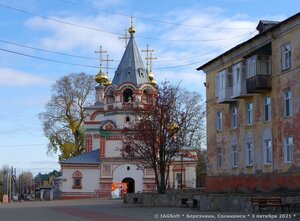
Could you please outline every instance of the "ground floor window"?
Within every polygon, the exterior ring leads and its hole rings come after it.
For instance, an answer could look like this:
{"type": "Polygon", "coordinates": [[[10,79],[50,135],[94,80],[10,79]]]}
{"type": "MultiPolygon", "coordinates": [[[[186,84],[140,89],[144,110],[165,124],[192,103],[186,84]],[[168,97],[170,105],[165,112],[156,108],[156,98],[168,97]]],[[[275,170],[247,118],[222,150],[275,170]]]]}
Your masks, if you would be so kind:
{"type": "Polygon", "coordinates": [[[77,170],[77,171],[74,172],[72,176],[73,180],[73,189],[82,189],[82,174],[81,172],[77,170]]]}

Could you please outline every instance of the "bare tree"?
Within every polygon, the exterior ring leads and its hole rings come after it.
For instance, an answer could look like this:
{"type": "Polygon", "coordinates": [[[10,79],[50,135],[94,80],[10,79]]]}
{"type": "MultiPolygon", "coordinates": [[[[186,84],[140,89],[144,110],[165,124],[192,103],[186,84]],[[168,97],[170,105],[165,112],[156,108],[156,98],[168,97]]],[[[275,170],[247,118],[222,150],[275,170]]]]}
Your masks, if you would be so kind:
{"type": "Polygon", "coordinates": [[[22,172],[19,176],[19,185],[20,193],[22,194],[26,194],[30,193],[33,189],[32,186],[33,188],[33,180],[34,178],[32,172],[28,171],[26,171],[22,172]]]}
{"type": "Polygon", "coordinates": [[[205,187],[205,181],[207,174],[207,153],[206,149],[202,149],[197,152],[197,158],[198,160],[196,170],[196,177],[197,187],[205,187]]]}
{"type": "MultiPolygon", "coordinates": [[[[196,144],[195,139],[197,138],[192,133],[202,125],[197,123],[203,119],[203,117],[199,120],[193,119],[198,116],[197,114],[191,113],[197,109],[196,106],[201,104],[201,99],[195,100],[200,97],[193,93],[183,99],[183,91],[177,86],[170,85],[168,82],[164,82],[157,90],[158,91],[143,95],[147,97],[142,105],[137,104],[134,111],[135,119],[132,123],[130,128],[126,130],[124,137],[125,148],[124,151],[130,159],[134,160],[140,167],[153,169],[155,176],[156,185],[158,193],[165,194],[169,173],[169,169],[171,164],[178,155],[182,148],[186,144],[196,144]],[[193,114],[193,118],[189,115],[193,114]]],[[[200,107],[203,109],[203,105],[200,107]]]]}
{"type": "Polygon", "coordinates": [[[48,149],[48,153],[60,151],[61,155],[59,157],[60,160],[69,158],[73,156],[76,156],[82,153],[84,149],[84,135],[83,124],[85,117],[83,107],[91,101],[90,97],[94,89],[95,85],[94,77],[83,73],[77,74],[70,74],[59,79],[52,87],[52,96],[50,100],[46,105],[46,111],[39,114],[39,116],[42,123],[44,134],[49,140],[48,149]]]}
{"type": "Polygon", "coordinates": [[[204,125],[206,113],[205,109],[205,105],[199,93],[187,91],[187,90],[179,88],[178,90],[177,97],[176,108],[181,113],[177,116],[185,118],[183,128],[179,132],[178,136],[182,138],[183,145],[189,147],[201,148],[203,144],[205,136],[205,125],[204,125]]]}

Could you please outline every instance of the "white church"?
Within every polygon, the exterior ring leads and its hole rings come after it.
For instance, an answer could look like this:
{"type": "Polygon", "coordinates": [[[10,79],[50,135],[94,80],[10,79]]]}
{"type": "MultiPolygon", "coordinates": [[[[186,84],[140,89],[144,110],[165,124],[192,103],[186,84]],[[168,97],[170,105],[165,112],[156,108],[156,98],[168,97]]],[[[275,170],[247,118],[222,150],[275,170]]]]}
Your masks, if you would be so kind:
{"type": "MultiPolygon", "coordinates": [[[[132,119],[130,108],[133,102],[140,102],[146,92],[157,90],[155,81],[151,72],[148,67],[145,69],[144,65],[134,38],[135,29],[132,24],[128,31],[130,35],[129,41],[122,58],[116,70],[112,82],[109,80],[107,74],[102,73],[102,49],[100,46],[100,70],[95,79],[98,84],[96,87],[96,97],[94,105],[84,108],[87,116],[84,123],[86,134],[85,152],[80,155],[60,162],[62,173],[62,199],[89,198],[107,196],[111,196],[112,188],[113,184],[123,183],[127,183],[127,192],[154,192],[156,187],[154,173],[151,168],[141,169],[135,163],[124,156],[126,149],[125,145],[122,141],[123,129],[127,127],[132,119]]],[[[180,157],[171,164],[168,183],[168,188],[195,188],[196,184],[196,168],[197,154],[195,149],[183,148],[184,156],[180,157]]]]}

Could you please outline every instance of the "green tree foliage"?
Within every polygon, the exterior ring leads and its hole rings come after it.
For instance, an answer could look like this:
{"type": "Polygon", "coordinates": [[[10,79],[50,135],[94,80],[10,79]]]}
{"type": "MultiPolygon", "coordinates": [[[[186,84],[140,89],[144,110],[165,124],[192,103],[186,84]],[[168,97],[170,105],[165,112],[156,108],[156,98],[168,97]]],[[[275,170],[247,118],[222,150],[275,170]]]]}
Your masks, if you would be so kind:
{"type": "Polygon", "coordinates": [[[82,153],[84,149],[84,133],[83,124],[85,117],[83,107],[91,103],[91,96],[95,86],[94,77],[83,73],[77,74],[70,74],[59,79],[52,86],[52,94],[51,98],[46,105],[46,111],[39,114],[39,116],[42,123],[44,134],[49,140],[48,149],[48,153],[60,153],[59,160],[67,159],[71,157],[76,156],[82,153]]]}

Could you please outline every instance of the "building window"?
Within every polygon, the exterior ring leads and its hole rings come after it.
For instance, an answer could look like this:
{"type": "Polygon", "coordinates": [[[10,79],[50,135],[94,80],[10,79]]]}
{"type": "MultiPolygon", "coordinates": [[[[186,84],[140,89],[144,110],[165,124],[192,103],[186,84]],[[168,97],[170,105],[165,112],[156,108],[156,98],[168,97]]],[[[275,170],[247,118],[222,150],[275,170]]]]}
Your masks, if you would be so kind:
{"type": "Polygon", "coordinates": [[[221,148],[217,148],[217,168],[222,168],[222,152],[221,148]]]}
{"type": "Polygon", "coordinates": [[[126,122],[130,122],[130,117],[128,116],[126,116],[125,120],[126,122]]]}
{"type": "Polygon", "coordinates": [[[292,108],[292,93],[289,89],[289,91],[286,91],[284,94],[284,116],[287,117],[291,117],[293,113],[292,108]]]}
{"type": "Polygon", "coordinates": [[[238,150],[237,145],[232,145],[232,167],[237,167],[238,165],[238,150]]]}
{"type": "Polygon", "coordinates": [[[176,173],[176,180],[178,184],[181,184],[182,182],[182,173],[176,173]]]}
{"type": "Polygon", "coordinates": [[[247,79],[252,77],[256,75],[256,56],[253,56],[247,59],[247,79]]]}
{"type": "Polygon", "coordinates": [[[246,121],[247,125],[252,125],[253,123],[253,103],[249,103],[247,104],[247,108],[246,121]]]}
{"type": "Polygon", "coordinates": [[[272,163],[272,143],[271,139],[268,139],[264,140],[264,162],[265,164],[269,164],[272,163]]]}
{"type": "Polygon", "coordinates": [[[76,189],[82,189],[82,174],[81,172],[77,170],[77,171],[74,172],[72,176],[73,180],[73,187],[71,188],[76,189]]]}
{"type": "Polygon", "coordinates": [[[270,121],[271,119],[271,99],[270,97],[266,97],[264,100],[264,120],[266,121],[270,121]]]}
{"type": "Polygon", "coordinates": [[[231,112],[231,124],[233,129],[237,128],[237,107],[233,106],[235,107],[232,107],[231,112]]]}
{"type": "Polygon", "coordinates": [[[284,162],[287,163],[293,162],[293,137],[288,137],[284,138],[284,162]]]}
{"type": "Polygon", "coordinates": [[[291,47],[290,43],[283,45],[282,48],[282,70],[286,70],[291,68],[291,47]]]}
{"type": "Polygon", "coordinates": [[[217,128],[217,131],[222,131],[222,112],[217,112],[217,124],[216,122],[217,126],[216,124],[217,128]]]}
{"type": "Polygon", "coordinates": [[[247,142],[246,145],[246,166],[253,166],[254,160],[254,151],[253,142],[247,142]]]}

